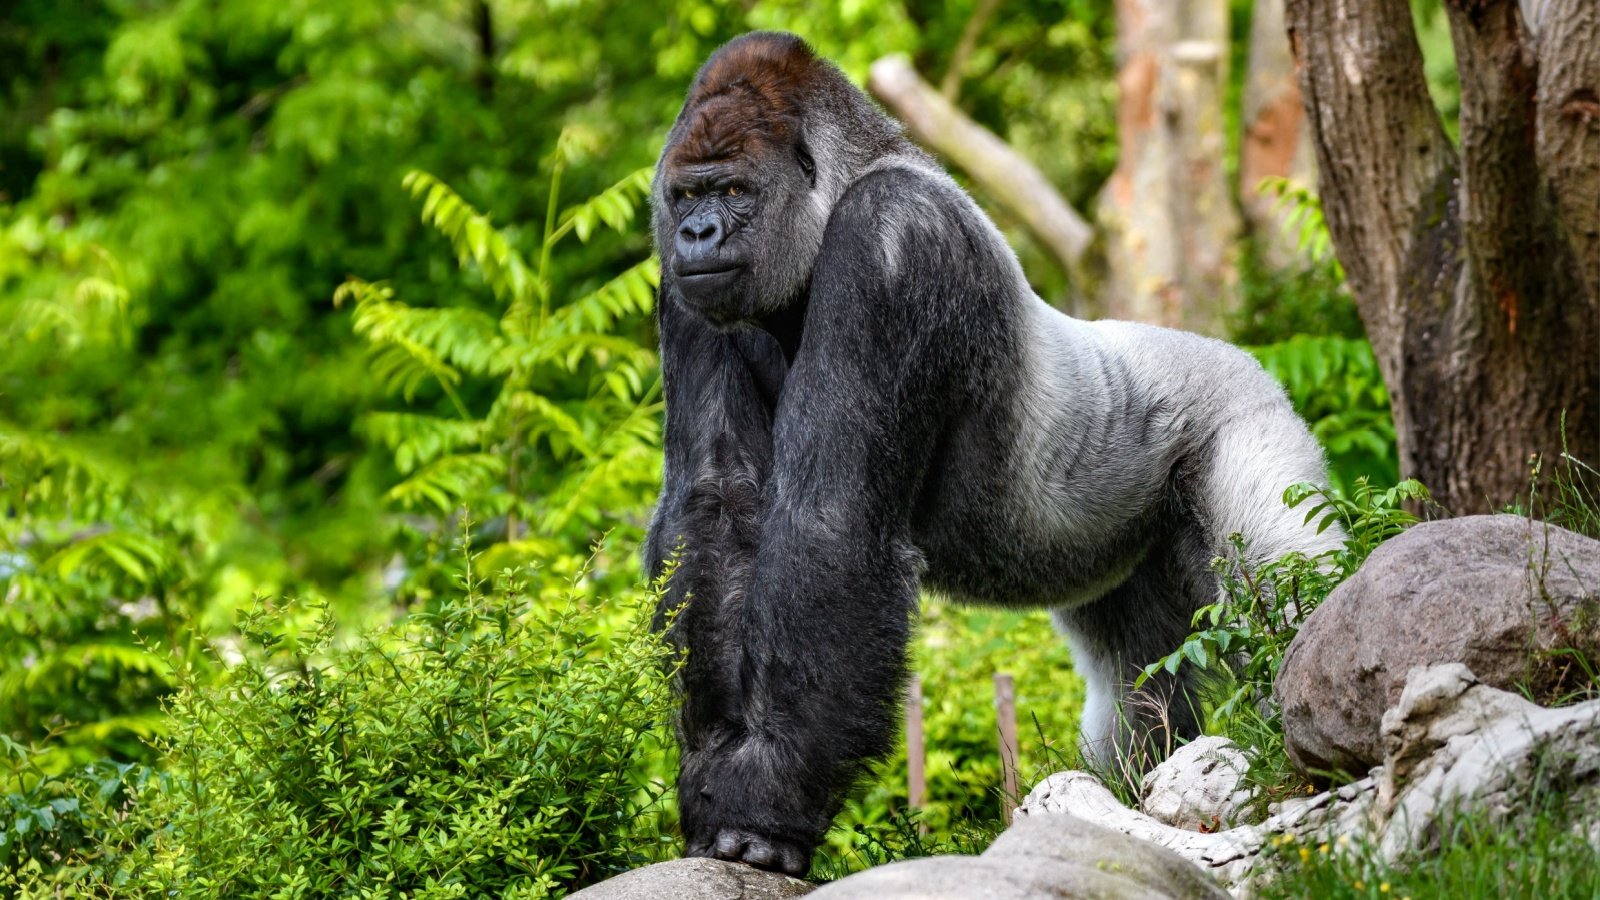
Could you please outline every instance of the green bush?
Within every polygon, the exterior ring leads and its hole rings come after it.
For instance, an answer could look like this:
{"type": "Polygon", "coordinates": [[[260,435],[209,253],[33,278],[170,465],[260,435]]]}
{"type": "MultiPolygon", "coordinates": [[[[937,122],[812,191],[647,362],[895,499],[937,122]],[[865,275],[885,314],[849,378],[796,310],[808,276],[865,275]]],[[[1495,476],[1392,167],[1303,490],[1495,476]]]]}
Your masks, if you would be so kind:
{"type": "Polygon", "coordinates": [[[170,735],[161,741],[163,771],[136,790],[123,810],[98,819],[103,836],[93,851],[37,852],[14,864],[8,880],[22,894],[75,893],[178,897],[546,897],[652,860],[665,845],[660,833],[663,787],[639,773],[668,766],[654,762],[672,706],[670,651],[645,625],[655,597],[641,594],[618,605],[597,603],[582,580],[564,586],[507,572],[489,594],[470,581],[463,598],[347,645],[340,645],[325,610],[308,634],[284,639],[276,608],[248,613],[240,629],[254,647],[212,688],[180,672],[180,686],[169,702],[170,735]]]}

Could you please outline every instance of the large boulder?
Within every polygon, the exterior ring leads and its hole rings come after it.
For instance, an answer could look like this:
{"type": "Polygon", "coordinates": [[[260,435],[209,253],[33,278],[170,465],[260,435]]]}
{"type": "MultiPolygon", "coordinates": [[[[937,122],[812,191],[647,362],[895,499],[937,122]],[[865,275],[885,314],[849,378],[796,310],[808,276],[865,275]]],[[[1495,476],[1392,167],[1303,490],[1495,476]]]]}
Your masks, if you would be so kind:
{"type": "Polygon", "coordinates": [[[1020,819],[979,856],[947,856],[908,860],[870,869],[825,886],[811,896],[816,900],[1031,900],[1035,898],[1123,898],[1221,900],[1229,896],[1199,868],[1162,847],[1070,815],[1040,815],[1020,819]]]}
{"type": "Polygon", "coordinates": [[[629,871],[570,895],[573,900],[712,900],[790,900],[810,893],[814,887],[809,883],[777,873],[763,871],[744,864],[704,858],[688,858],[663,862],[629,871]]]}
{"type": "Polygon", "coordinates": [[[1537,650],[1577,645],[1592,652],[1600,642],[1600,543],[1561,528],[1514,515],[1466,517],[1417,525],[1383,545],[1307,619],[1288,650],[1275,686],[1275,696],[1282,709],[1286,744],[1291,759],[1302,771],[1341,770],[1358,775],[1384,759],[1380,724],[1384,710],[1397,703],[1411,668],[1462,662],[1486,685],[1507,690],[1528,682],[1538,691],[1537,650]]]}

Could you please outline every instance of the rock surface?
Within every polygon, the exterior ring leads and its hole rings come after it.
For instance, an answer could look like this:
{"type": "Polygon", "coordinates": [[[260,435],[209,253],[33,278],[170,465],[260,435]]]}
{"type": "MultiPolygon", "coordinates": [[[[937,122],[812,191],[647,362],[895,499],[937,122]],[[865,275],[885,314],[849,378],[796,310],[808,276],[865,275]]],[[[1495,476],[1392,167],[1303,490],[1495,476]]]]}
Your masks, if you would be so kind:
{"type": "Polygon", "coordinates": [[[1466,517],[1417,525],[1382,545],[1358,572],[1337,588],[1307,619],[1285,657],[1274,691],[1282,710],[1288,753],[1301,771],[1332,770],[1360,773],[1382,761],[1381,716],[1398,701],[1408,673],[1414,667],[1463,662],[1484,684],[1508,690],[1529,679],[1532,651],[1570,644],[1574,638],[1600,640],[1600,543],[1563,529],[1514,515],[1466,517]]]}
{"type": "Polygon", "coordinates": [[[1145,813],[1168,825],[1189,830],[1216,830],[1233,824],[1239,812],[1250,804],[1253,795],[1241,786],[1242,778],[1248,768],[1248,761],[1243,752],[1230,740],[1215,736],[1203,736],[1179,748],[1168,758],[1145,775],[1141,783],[1141,807],[1145,813]]]}
{"type": "Polygon", "coordinates": [[[1024,801],[1018,813],[1043,820],[1060,813],[1103,825],[1170,850],[1209,872],[1241,894],[1272,868],[1269,843],[1286,840],[1312,846],[1348,839],[1375,842],[1381,858],[1392,863],[1433,846],[1453,811],[1470,808],[1502,821],[1535,807],[1543,785],[1563,785],[1562,800],[1576,816],[1574,826],[1600,848],[1600,699],[1553,710],[1479,682],[1463,665],[1452,664],[1412,670],[1398,704],[1382,716],[1387,762],[1368,777],[1333,791],[1282,801],[1264,822],[1208,833],[1176,828],[1142,812],[1126,808],[1096,777],[1084,772],[1060,772],[1039,783],[1024,801]]]}
{"type": "Polygon", "coordinates": [[[1213,900],[1228,897],[1215,882],[1190,863],[1157,846],[1071,816],[1022,817],[980,856],[947,856],[902,861],[868,870],[825,886],[812,895],[813,900],[891,900],[915,898],[934,900],[1028,900],[1032,898],[1129,898],[1213,900]]]}
{"type": "Polygon", "coordinates": [[[662,862],[624,873],[570,895],[573,900],[712,900],[787,900],[812,893],[814,885],[781,874],[763,871],[743,864],[703,858],[688,858],[662,862]]]}
{"type": "Polygon", "coordinates": [[[1537,786],[1561,785],[1563,804],[1578,816],[1575,825],[1593,840],[1600,825],[1600,699],[1554,710],[1480,683],[1466,667],[1456,664],[1413,670],[1398,705],[1382,716],[1387,762],[1379,776],[1380,802],[1387,825],[1379,848],[1389,859],[1435,844],[1444,819],[1455,809],[1482,809],[1495,819],[1509,819],[1549,799],[1537,786]]]}

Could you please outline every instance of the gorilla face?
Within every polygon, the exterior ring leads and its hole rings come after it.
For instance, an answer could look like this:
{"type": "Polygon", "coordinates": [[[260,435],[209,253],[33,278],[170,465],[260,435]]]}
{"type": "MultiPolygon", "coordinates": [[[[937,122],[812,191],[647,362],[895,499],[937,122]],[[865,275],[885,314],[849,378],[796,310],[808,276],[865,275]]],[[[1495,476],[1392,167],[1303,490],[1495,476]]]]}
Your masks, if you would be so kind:
{"type": "Polygon", "coordinates": [[[716,323],[723,324],[760,317],[786,305],[802,290],[814,253],[805,254],[807,240],[797,240],[797,224],[813,217],[810,200],[813,190],[809,155],[801,145],[787,148],[767,146],[749,149],[731,158],[674,165],[664,172],[665,216],[660,242],[665,264],[684,300],[716,323]]]}

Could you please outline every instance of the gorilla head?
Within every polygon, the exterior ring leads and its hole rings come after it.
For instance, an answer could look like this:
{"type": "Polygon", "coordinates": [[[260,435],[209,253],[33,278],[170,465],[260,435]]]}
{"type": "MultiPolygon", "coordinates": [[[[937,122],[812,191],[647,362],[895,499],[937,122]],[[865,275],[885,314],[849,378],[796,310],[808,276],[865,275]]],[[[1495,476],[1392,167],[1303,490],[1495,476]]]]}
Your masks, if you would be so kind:
{"type": "Polygon", "coordinates": [[[803,295],[819,252],[833,201],[852,179],[854,148],[845,146],[844,129],[896,133],[872,110],[834,67],[819,58],[793,34],[751,33],[727,44],[701,70],[667,139],[654,184],[656,242],[665,272],[684,301],[717,324],[759,319],[785,308],[803,295]]]}

